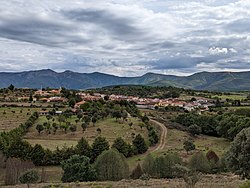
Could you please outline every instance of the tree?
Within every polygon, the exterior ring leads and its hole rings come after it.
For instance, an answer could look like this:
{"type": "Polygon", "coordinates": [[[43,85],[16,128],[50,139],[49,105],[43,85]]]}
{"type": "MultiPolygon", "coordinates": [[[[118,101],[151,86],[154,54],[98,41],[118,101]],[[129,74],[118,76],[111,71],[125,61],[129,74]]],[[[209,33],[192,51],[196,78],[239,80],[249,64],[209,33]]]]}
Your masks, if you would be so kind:
{"type": "Polygon", "coordinates": [[[125,111],[122,111],[121,116],[123,120],[123,122],[127,119],[128,115],[129,114],[125,111]]]}
{"type": "Polygon", "coordinates": [[[151,176],[153,175],[154,160],[154,159],[151,154],[148,154],[144,160],[142,164],[142,166],[143,172],[151,176]]]}
{"type": "Polygon", "coordinates": [[[63,173],[62,180],[63,182],[88,181],[93,181],[97,178],[95,169],[91,166],[89,158],[85,156],[73,155],[67,160],[62,162],[61,165],[64,172],[63,173]]]}
{"type": "Polygon", "coordinates": [[[44,130],[44,126],[41,124],[37,124],[36,129],[37,130],[39,134],[44,130]]]}
{"type": "Polygon", "coordinates": [[[76,125],[72,125],[69,127],[71,132],[74,134],[76,132],[77,128],[77,126],[76,125]]]}
{"type": "Polygon", "coordinates": [[[199,126],[195,124],[188,127],[188,132],[193,136],[201,134],[201,130],[202,131],[200,126],[199,126]]]}
{"type": "Polygon", "coordinates": [[[97,159],[95,165],[95,169],[97,170],[98,178],[98,179],[103,181],[106,180],[117,181],[128,177],[129,171],[128,165],[125,160],[125,159],[126,158],[117,151],[112,149],[102,153],[97,159]]]}
{"type": "Polygon", "coordinates": [[[89,145],[87,140],[83,138],[81,138],[78,142],[75,148],[76,148],[76,153],[80,155],[85,155],[83,156],[91,157],[92,153],[91,154],[91,149],[90,145],[89,145]]]}
{"type": "Polygon", "coordinates": [[[53,129],[53,133],[56,134],[56,132],[58,128],[58,127],[57,123],[53,123],[52,125],[53,129]]]}
{"type": "Polygon", "coordinates": [[[202,173],[201,173],[194,171],[187,170],[187,171],[182,177],[185,182],[187,186],[187,188],[195,188],[196,183],[201,180],[202,176],[202,173]]]}
{"type": "Polygon", "coordinates": [[[139,154],[142,154],[146,152],[148,148],[148,146],[147,146],[145,141],[143,137],[139,134],[138,134],[133,141],[132,140],[133,146],[134,146],[136,151],[135,152],[139,154]]]}
{"type": "Polygon", "coordinates": [[[142,117],[142,121],[147,124],[149,122],[149,118],[145,115],[143,116],[142,117]]]}
{"type": "Polygon", "coordinates": [[[226,162],[229,169],[238,174],[242,176],[242,178],[246,178],[250,179],[250,170],[249,172],[250,166],[250,162],[249,158],[250,154],[250,127],[244,129],[237,134],[230,146],[229,150],[226,155],[226,162]]]}
{"type": "Polygon", "coordinates": [[[12,84],[7,88],[11,91],[13,91],[15,88],[16,87],[12,84]]]}
{"type": "Polygon", "coordinates": [[[185,149],[187,153],[190,151],[195,150],[195,145],[192,140],[186,140],[183,144],[183,148],[185,149]]]}
{"type": "Polygon", "coordinates": [[[66,119],[64,115],[59,115],[58,118],[58,120],[61,127],[61,123],[62,123],[66,121],[66,119]]]}
{"type": "Polygon", "coordinates": [[[197,171],[204,173],[208,173],[210,169],[210,166],[208,161],[206,157],[203,152],[197,152],[199,153],[195,153],[191,158],[189,162],[189,166],[192,170],[197,171]]]}
{"type": "Polygon", "coordinates": [[[214,163],[218,163],[219,162],[219,158],[217,154],[212,150],[209,150],[206,155],[206,157],[208,160],[209,161],[213,161],[214,163]]]}
{"type": "Polygon", "coordinates": [[[122,114],[120,110],[118,109],[119,110],[114,110],[112,113],[112,117],[116,118],[116,121],[123,116],[122,115],[122,114]]]}
{"type": "Polygon", "coordinates": [[[131,130],[132,125],[133,127],[133,122],[131,122],[128,124],[131,130]]]}
{"type": "Polygon", "coordinates": [[[153,174],[158,178],[173,178],[177,175],[175,172],[175,165],[179,165],[183,162],[182,161],[178,154],[171,154],[169,153],[165,156],[156,157],[155,161],[154,159],[153,174]]]}
{"type": "Polygon", "coordinates": [[[43,165],[45,154],[46,154],[44,149],[43,149],[41,145],[37,144],[33,147],[33,148],[31,152],[31,159],[33,163],[37,166],[39,166],[43,165]]]}
{"type": "Polygon", "coordinates": [[[99,128],[98,127],[96,131],[99,133],[97,134],[101,134],[101,129],[99,128]]]}
{"type": "Polygon", "coordinates": [[[33,98],[31,94],[29,97],[29,102],[32,102],[33,100],[33,98]]]}
{"type": "Polygon", "coordinates": [[[88,123],[85,122],[81,124],[82,130],[84,132],[85,132],[88,126],[88,123]]]}
{"type": "Polygon", "coordinates": [[[143,172],[140,164],[138,164],[132,172],[130,176],[132,179],[138,179],[142,176],[143,172]]]}
{"type": "Polygon", "coordinates": [[[24,173],[24,174],[20,176],[19,181],[23,184],[27,184],[27,187],[29,188],[30,186],[30,184],[35,183],[39,180],[39,176],[37,171],[31,170],[32,171],[28,171],[24,173]]]}
{"type": "Polygon", "coordinates": [[[113,144],[112,147],[112,148],[116,149],[126,157],[130,157],[129,156],[130,153],[128,144],[120,137],[119,137],[115,139],[113,144]]]}
{"type": "Polygon", "coordinates": [[[144,126],[145,128],[145,124],[143,122],[139,122],[138,126],[141,128],[141,131],[144,126]]]}
{"type": "Polygon", "coordinates": [[[76,102],[75,98],[70,98],[69,101],[69,106],[73,108],[76,103],[76,102]]]}
{"type": "Polygon", "coordinates": [[[94,141],[92,145],[92,156],[91,161],[94,162],[97,157],[104,151],[109,149],[109,144],[107,140],[105,139],[107,138],[102,137],[98,136],[100,137],[97,137],[94,141]]]}
{"type": "Polygon", "coordinates": [[[82,113],[78,113],[80,114],[77,114],[77,118],[80,120],[83,116],[82,113]]]}

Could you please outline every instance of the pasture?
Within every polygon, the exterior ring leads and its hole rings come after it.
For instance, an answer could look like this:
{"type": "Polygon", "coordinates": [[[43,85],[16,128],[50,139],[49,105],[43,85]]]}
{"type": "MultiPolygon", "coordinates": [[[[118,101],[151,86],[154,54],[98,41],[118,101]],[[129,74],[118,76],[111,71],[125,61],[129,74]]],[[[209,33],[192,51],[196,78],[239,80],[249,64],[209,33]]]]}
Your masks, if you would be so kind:
{"type": "MultiPolygon", "coordinates": [[[[73,116],[67,120],[72,124],[76,125],[77,129],[74,133],[69,130],[65,131],[65,130],[58,129],[56,133],[49,134],[45,131],[39,134],[36,128],[37,124],[42,124],[48,121],[45,116],[40,116],[36,124],[32,126],[24,137],[24,139],[31,143],[33,145],[37,144],[41,144],[43,147],[48,148],[54,150],[58,146],[59,148],[65,146],[72,146],[76,145],[78,140],[79,140],[83,137],[88,140],[90,144],[93,142],[96,137],[100,136],[104,137],[108,140],[111,145],[116,138],[121,137],[126,141],[131,143],[135,135],[140,133],[147,141],[148,139],[147,131],[146,127],[139,128],[140,120],[137,118],[128,118],[128,121],[117,120],[114,118],[109,118],[102,120],[97,121],[94,126],[91,122],[84,132],[81,127],[82,121],[76,122],[77,118],[76,116],[73,116]],[[133,122],[132,127],[128,126],[129,122],[133,122]],[[98,128],[102,131],[97,131],[98,128]]],[[[54,123],[60,124],[58,121],[58,117],[54,115],[54,123]]],[[[48,120],[51,122],[53,120],[48,120]]]]}

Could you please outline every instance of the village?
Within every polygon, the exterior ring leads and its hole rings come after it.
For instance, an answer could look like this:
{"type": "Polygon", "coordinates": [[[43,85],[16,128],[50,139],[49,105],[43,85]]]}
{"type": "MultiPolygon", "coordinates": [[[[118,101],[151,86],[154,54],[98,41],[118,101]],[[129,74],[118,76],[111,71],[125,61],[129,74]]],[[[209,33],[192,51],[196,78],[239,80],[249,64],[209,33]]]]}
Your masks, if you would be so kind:
{"type": "MultiPolygon", "coordinates": [[[[214,106],[214,100],[200,97],[194,98],[191,100],[184,100],[180,98],[168,98],[164,99],[154,98],[142,98],[134,96],[116,95],[114,94],[107,96],[103,94],[99,93],[92,93],[81,91],[82,92],[78,92],[75,94],[81,98],[80,102],[75,103],[74,108],[74,110],[80,109],[81,105],[88,101],[93,101],[102,99],[105,100],[118,101],[123,100],[135,102],[138,108],[145,109],[156,109],[162,107],[172,106],[173,107],[177,107],[181,108],[190,112],[193,111],[197,111],[195,112],[201,113],[209,110],[209,107],[214,106]]],[[[35,91],[33,97],[32,95],[33,103],[37,101],[43,103],[64,103],[68,101],[68,99],[64,97],[62,97],[61,93],[61,89],[54,89],[49,91],[39,90],[35,91]]]]}

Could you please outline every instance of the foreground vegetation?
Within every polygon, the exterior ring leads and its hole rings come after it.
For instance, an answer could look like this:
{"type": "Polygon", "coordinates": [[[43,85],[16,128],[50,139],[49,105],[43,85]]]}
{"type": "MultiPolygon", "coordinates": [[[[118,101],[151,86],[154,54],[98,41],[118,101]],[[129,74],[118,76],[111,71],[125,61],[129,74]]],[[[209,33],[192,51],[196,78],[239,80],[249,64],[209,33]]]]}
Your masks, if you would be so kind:
{"type": "MultiPolygon", "coordinates": [[[[93,182],[98,181],[120,181],[124,179],[134,179],[146,186],[153,179],[165,178],[178,180],[180,186],[184,185],[188,187],[201,186],[202,179],[209,174],[221,174],[233,172],[243,178],[250,178],[249,166],[250,110],[245,108],[230,109],[224,106],[229,104],[231,99],[224,102],[216,98],[215,107],[204,113],[188,112],[179,107],[167,107],[146,111],[139,111],[135,103],[126,101],[109,101],[107,96],[104,100],[84,102],[78,110],[73,112],[71,108],[78,100],[73,92],[64,90],[64,95],[69,97],[68,106],[57,115],[58,108],[46,108],[49,114],[41,116],[38,112],[39,108],[31,108],[24,118],[20,120],[20,125],[0,133],[0,162],[5,169],[5,183],[14,185],[20,182],[29,185],[36,182],[76,182],[89,181],[93,182]],[[150,117],[168,127],[165,143],[159,151],[153,149],[160,140],[160,128],[150,123],[150,117]],[[153,153],[148,155],[149,151],[153,153]]],[[[158,96],[166,97],[168,93],[173,96],[174,92],[179,92],[183,95],[194,91],[171,89],[167,92],[160,88],[155,90],[158,96]]],[[[29,108],[17,108],[1,107],[5,111],[4,115],[11,112],[14,119],[18,109],[25,110],[29,108]]],[[[238,179],[236,184],[217,183],[219,185],[237,187],[242,182],[238,179]]],[[[231,103],[239,105],[236,99],[232,99],[231,103]]],[[[140,92],[132,89],[127,92],[140,92]]],[[[6,119],[11,118],[10,113],[6,119]]],[[[120,186],[113,182],[114,186],[120,186]]]]}

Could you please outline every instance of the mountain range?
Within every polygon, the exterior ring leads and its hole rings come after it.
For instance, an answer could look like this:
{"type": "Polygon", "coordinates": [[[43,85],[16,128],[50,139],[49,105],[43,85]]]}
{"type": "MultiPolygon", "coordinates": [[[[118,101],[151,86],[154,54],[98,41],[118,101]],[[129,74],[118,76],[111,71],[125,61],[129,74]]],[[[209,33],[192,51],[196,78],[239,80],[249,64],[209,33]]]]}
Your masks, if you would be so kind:
{"type": "Polygon", "coordinates": [[[69,71],[65,71],[59,73],[49,69],[45,69],[41,70],[32,71],[16,72],[0,72],[0,88],[8,87],[11,84],[19,88],[35,88],[48,87],[55,88],[64,87],[70,89],[81,89],[98,88],[106,86],[119,85],[138,85],[161,86],[170,86],[193,89],[199,90],[224,91],[243,91],[250,90],[250,72],[204,72],[196,73],[192,75],[188,76],[178,76],[149,73],[136,77],[120,77],[112,75],[97,72],[91,73],[80,73],[69,71]]]}

